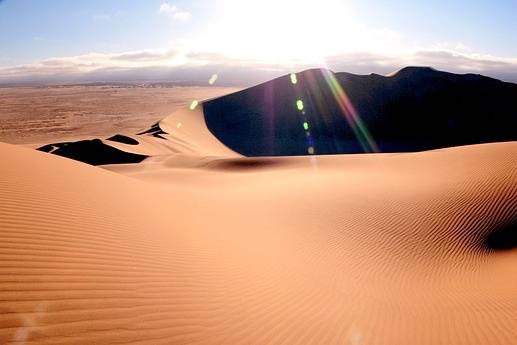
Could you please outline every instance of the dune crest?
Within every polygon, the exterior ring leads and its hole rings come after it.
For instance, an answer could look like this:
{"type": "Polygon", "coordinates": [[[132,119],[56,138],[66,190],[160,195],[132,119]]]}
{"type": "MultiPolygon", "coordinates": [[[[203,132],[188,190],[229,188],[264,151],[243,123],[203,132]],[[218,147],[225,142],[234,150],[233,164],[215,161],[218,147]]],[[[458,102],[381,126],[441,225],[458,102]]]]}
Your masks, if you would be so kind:
{"type": "Polygon", "coordinates": [[[456,146],[516,140],[517,112],[514,102],[517,97],[517,85],[474,74],[459,75],[422,67],[407,67],[390,76],[370,75],[365,76],[320,69],[307,70],[296,74],[296,78],[287,75],[247,89],[199,103],[192,110],[188,108],[177,112],[135,135],[122,133],[130,144],[114,140],[108,140],[47,145],[39,149],[95,165],[135,163],[151,157],[175,154],[213,155],[276,156],[381,152],[414,152],[456,146]]]}

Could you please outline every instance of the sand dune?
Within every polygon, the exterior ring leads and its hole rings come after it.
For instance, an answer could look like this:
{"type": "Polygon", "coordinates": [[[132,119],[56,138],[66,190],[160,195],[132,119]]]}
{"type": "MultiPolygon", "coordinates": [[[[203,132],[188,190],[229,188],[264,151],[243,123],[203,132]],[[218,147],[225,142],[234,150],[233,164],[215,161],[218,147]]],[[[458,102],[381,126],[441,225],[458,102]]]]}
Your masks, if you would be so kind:
{"type": "Polygon", "coordinates": [[[104,140],[98,139],[53,144],[49,144],[39,148],[40,151],[62,156],[94,165],[138,163],[150,157],[163,157],[174,158],[181,154],[194,155],[198,157],[207,156],[216,156],[237,157],[241,155],[231,150],[215,137],[211,133],[206,125],[202,105],[193,109],[188,108],[177,111],[148,128],[134,135],[130,134],[119,134],[104,140]]]}
{"type": "Polygon", "coordinates": [[[238,154],[250,157],[291,156],[297,155],[384,152],[412,152],[457,146],[497,142],[516,141],[517,113],[513,104],[517,96],[517,85],[473,74],[461,75],[438,71],[429,68],[409,67],[387,77],[376,75],[361,76],[347,73],[337,73],[323,69],[314,69],[297,73],[295,80],[287,75],[250,88],[199,103],[195,107],[177,112],[141,131],[119,133],[118,140],[96,140],[60,143],[43,146],[40,150],[96,165],[142,162],[146,158],[181,153],[201,155],[238,154]]]}
{"type": "Polygon", "coordinates": [[[3,343],[60,344],[127,343],[156,344],[513,344],[517,335],[517,280],[515,274],[517,252],[497,246],[499,236],[514,240],[517,217],[517,143],[501,143],[408,154],[270,158],[208,157],[181,156],[191,164],[176,168],[165,161],[107,167],[141,179],[139,180],[40,152],[2,144],[0,218],[1,236],[0,285],[1,293],[0,338],[3,343]]]}
{"type": "Polygon", "coordinates": [[[204,109],[207,126],[216,137],[235,151],[247,156],[274,156],[307,155],[309,145],[318,154],[360,153],[369,152],[411,152],[474,144],[517,140],[517,110],[514,103],[517,98],[517,85],[474,74],[459,75],[420,67],[408,67],[391,76],[369,75],[356,75],[348,73],[337,73],[324,69],[313,69],[296,74],[296,84],[292,82],[290,76],[284,76],[250,88],[205,102],[204,109]]]}
{"type": "MultiPolygon", "coordinates": [[[[286,127],[286,136],[271,136],[272,147],[254,140],[265,128],[240,119],[238,106],[221,120],[238,139],[229,143],[214,124],[221,103],[231,109],[234,100],[246,103],[258,88],[179,111],[139,132],[121,133],[102,139],[46,145],[40,149],[51,154],[0,143],[0,296],[0,343],[14,344],[456,344],[516,344],[517,333],[517,142],[479,144],[415,153],[387,153],[355,155],[322,155],[275,157],[244,157],[241,148],[255,150],[259,156],[285,142],[288,149],[307,150],[307,144],[339,153],[345,140],[336,132],[312,131],[315,142],[307,142],[303,128],[286,127]]],[[[278,118],[288,124],[300,121],[278,118]]]]}

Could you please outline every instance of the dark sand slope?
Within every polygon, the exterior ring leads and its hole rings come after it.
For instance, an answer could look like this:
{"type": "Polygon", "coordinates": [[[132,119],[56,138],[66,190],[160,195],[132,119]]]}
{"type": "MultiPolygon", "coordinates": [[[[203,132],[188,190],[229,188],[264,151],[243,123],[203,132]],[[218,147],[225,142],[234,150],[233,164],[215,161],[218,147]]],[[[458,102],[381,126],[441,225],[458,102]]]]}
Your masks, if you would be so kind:
{"type": "MultiPolygon", "coordinates": [[[[80,161],[94,165],[115,164],[138,163],[142,162],[147,156],[132,153],[120,150],[104,143],[99,139],[93,139],[67,143],[51,144],[40,147],[38,150],[80,161]]],[[[138,145],[138,141],[130,138],[118,135],[106,139],[109,141],[121,142],[130,145],[138,145]]]]}
{"type": "MultiPolygon", "coordinates": [[[[408,67],[389,77],[374,75],[363,76],[318,69],[298,73],[294,85],[290,75],[235,93],[203,102],[194,112],[194,117],[204,116],[203,125],[222,143],[232,150],[246,156],[273,156],[377,152],[413,152],[455,146],[517,140],[517,108],[514,103],[517,98],[517,85],[477,75],[460,75],[438,71],[428,68],[408,67]]],[[[175,126],[168,126],[162,121],[130,138],[126,135],[123,143],[132,140],[131,144],[116,147],[125,152],[117,152],[112,149],[113,140],[90,142],[55,144],[40,149],[49,152],[48,147],[59,146],[52,153],[96,165],[138,162],[146,157],[176,153],[183,144],[177,141],[184,130],[184,123],[174,114],[166,119],[175,126]],[[134,147],[143,137],[154,149],[134,147]]],[[[188,152],[206,153],[190,146],[188,152]]],[[[178,112],[184,118],[189,110],[178,112]]]]}
{"type": "Polygon", "coordinates": [[[235,151],[248,156],[306,155],[310,146],[316,154],[379,152],[410,152],[464,145],[517,140],[517,105],[517,85],[477,75],[460,75],[434,70],[430,68],[408,67],[389,77],[377,75],[357,75],[346,73],[334,73],[328,70],[310,70],[297,74],[296,84],[292,84],[290,76],[279,78],[252,88],[205,102],[204,107],[207,126],[216,137],[235,151]],[[302,112],[298,107],[299,100],[303,106],[302,112]]]}
{"type": "MultiPolygon", "coordinates": [[[[517,253],[514,242],[517,219],[517,143],[499,143],[408,154],[263,158],[215,158],[190,156],[190,166],[176,168],[165,161],[109,167],[147,181],[140,181],[65,159],[1,143],[0,188],[0,343],[14,344],[430,344],[515,344],[517,337],[517,253]]],[[[185,146],[185,151],[210,145],[199,136],[197,143],[185,146]]],[[[216,145],[210,152],[221,156],[224,149],[216,145]]]]}

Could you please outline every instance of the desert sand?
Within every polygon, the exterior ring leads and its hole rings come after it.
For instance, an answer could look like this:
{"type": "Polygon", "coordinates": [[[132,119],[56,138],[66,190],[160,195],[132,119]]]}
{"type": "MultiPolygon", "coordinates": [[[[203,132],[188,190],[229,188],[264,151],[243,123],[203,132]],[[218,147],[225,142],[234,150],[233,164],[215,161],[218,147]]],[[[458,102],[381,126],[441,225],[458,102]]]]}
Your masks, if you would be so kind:
{"type": "Polygon", "coordinates": [[[189,105],[191,101],[208,99],[232,92],[236,88],[218,87],[175,87],[158,84],[107,84],[105,85],[73,85],[29,87],[0,87],[0,141],[15,144],[23,144],[35,146],[57,140],[77,140],[111,135],[122,129],[132,133],[166,117],[174,111],[189,105]]]}
{"type": "Polygon", "coordinates": [[[2,144],[0,217],[1,237],[0,283],[1,295],[0,337],[3,343],[60,344],[128,343],[173,344],[513,344],[517,335],[517,300],[517,252],[504,250],[490,242],[490,237],[517,219],[517,143],[506,143],[464,147],[421,153],[375,155],[268,158],[246,158],[226,153],[214,143],[204,142],[214,156],[183,154],[170,162],[166,159],[141,164],[106,167],[116,173],[29,149],[2,144]]]}
{"type": "Polygon", "coordinates": [[[0,342],[10,344],[460,344],[515,344],[517,337],[517,235],[517,142],[465,146],[415,153],[248,158],[230,149],[208,131],[201,106],[175,112],[141,135],[126,134],[121,141],[102,140],[103,145],[147,157],[141,163],[94,166],[23,147],[1,143],[0,196],[0,342]]]}

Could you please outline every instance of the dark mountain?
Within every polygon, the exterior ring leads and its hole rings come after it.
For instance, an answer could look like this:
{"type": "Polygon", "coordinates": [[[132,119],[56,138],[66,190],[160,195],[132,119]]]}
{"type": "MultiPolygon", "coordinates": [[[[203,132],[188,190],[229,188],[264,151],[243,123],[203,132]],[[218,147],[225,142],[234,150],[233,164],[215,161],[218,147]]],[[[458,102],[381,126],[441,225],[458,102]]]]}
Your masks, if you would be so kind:
{"type": "Polygon", "coordinates": [[[232,149],[247,156],[303,155],[309,153],[322,154],[419,151],[461,145],[517,140],[517,85],[474,74],[459,75],[422,67],[408,67],[389,77],[377,75],[357,75],[346,73],[335,73],[322,69],[310,70],[297,74],[294,81],[288,75],[248,89],[204,103],[205,118],[210,131],[220,140],[232,149]]]}

